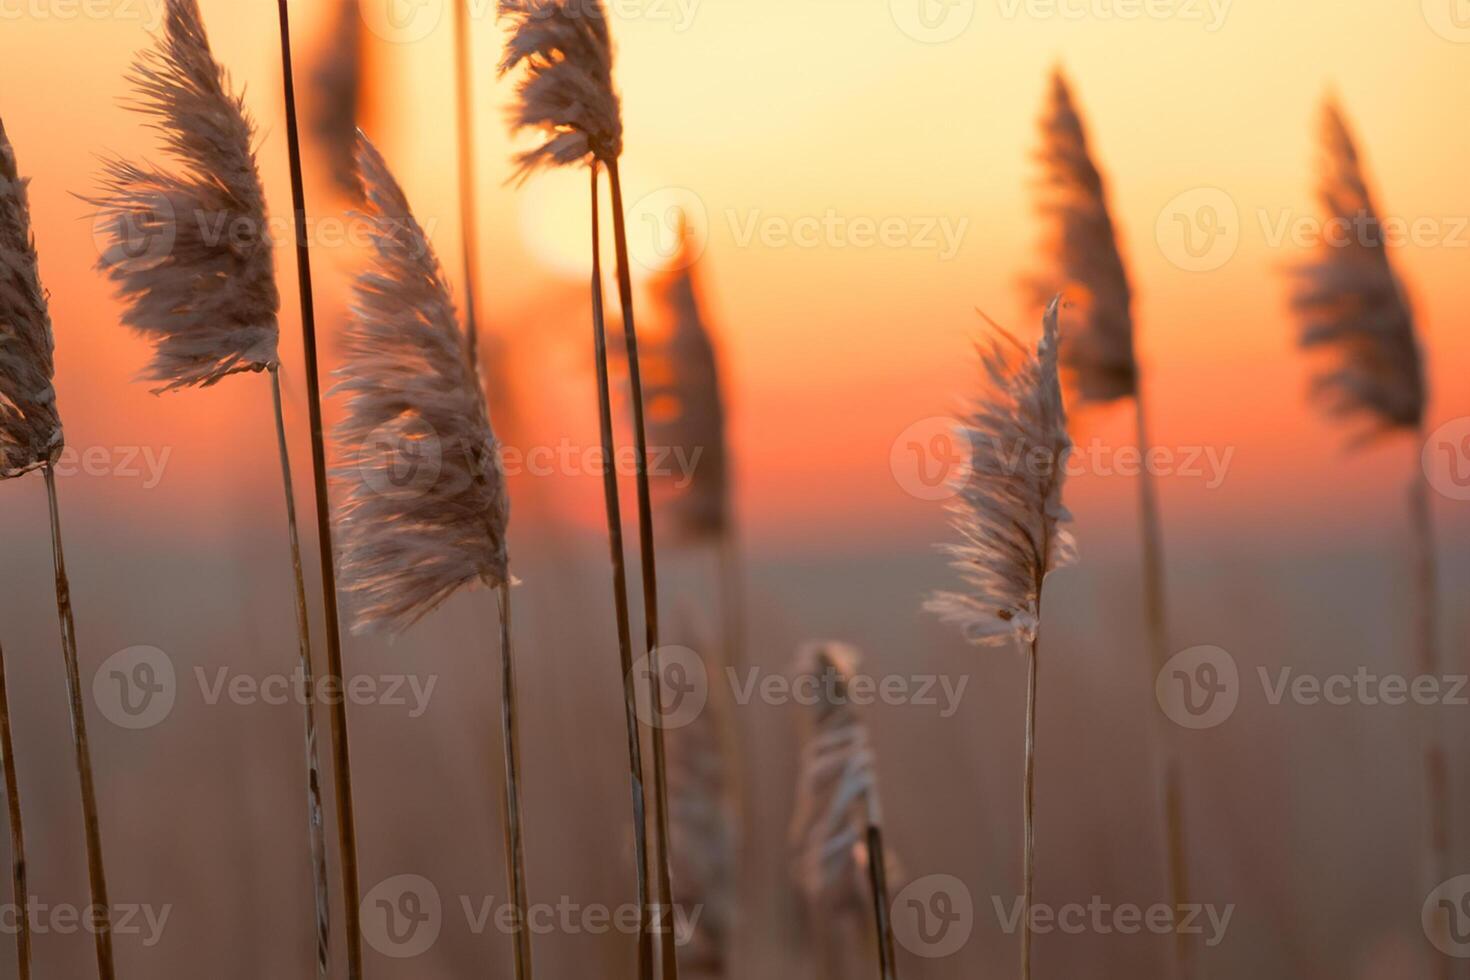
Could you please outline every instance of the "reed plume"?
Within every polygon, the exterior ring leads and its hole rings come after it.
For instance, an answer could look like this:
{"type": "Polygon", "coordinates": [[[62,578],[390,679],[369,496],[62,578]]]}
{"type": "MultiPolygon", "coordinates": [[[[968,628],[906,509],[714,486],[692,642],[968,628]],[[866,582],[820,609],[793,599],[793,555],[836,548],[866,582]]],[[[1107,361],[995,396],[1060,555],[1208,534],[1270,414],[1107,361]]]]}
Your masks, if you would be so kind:
{"type": "MultiPolygon", "coordinates": [[[[895,978],[893,934],[889,914],[886,859],[882,850],[882,816],[875,759],[866,729],[854,709],[848,692],[860,657],[856,650],[837,643],[814,643],[801,648],[797,662],[797,675],[814,684],[820,693],[804,734],[792,836],[796,851],[796,881],[817,922],[861,920],[870,913],[882,980],[895,978]]],[[[834,945],[829,941],[823,967],[831,972],[834,945]]]]}
{"type": "MultiPolygon", "coordinates": [[[[91,904],[102,911],[94,936],[99,980],[112,980],[114,973],[111,914],[103,855],[99,813],[87,729],[69,581],[66,573],[54,468],[65,444],[54,388],[54,339],[48,296],[41,283],[28,199],[28,182],[20,178],[14,149],[0,120],[0,479],[9,480],[41,468],[47,488],[53,552],[58,617],[67,683],[76,763],[80,780],[91,904]]],[[[20,977],[29,977],[31,940],[22,819],[7,704],[0,712],[0,736],[14,855],[12,880],[19,917],[17,943],[20,977]]]]}
{"type": "MultiPolygon", "coordinates": [[[[613,49],[603,0],[499,0],[499,13],[511,26],[501,66],[502,75],[522,68],[512,120],[515,130],[533,130],[543,137],[536,146],[515,156],[521,180],[540,169],[588,163],[592,175],[594,278],[594,350],[598,369],[605,493],[620,625],[628,619],[626,581],[612,436],[611,401],[602,310],[597,182],[599,166],[607,168],[612,198],[619,287],[628,365],[636,456],[640,547],[650,702],[655,718],[663,718],[662,676],[660,667],[657,574],[643,393],[619,165],[624,140],[620,100],[613,83],[613,49]]],[[[630,649],[620,640],[624,672],[640,883],[640,906],[646,908],[647,833],[641,814],[644,784],[636,714],[637,692],[630,649]]],[[[668,843],[669,835],[664,731],[655,723],[651,734],[654,775],[654,829],[657,846],[656,870],[660,900],[667,908],[674,905],[668,843]]],[[[665,928],[660,934],[660,974],[667,980],[677,979],[678,965],[673,933],[665,928]]],[[[640,934],[639,977],[652,980],[647,913],[640,934]]]]}
{"type": "MultiPolygon", "coordinates": [[[[280,298],[267,226],[266,201],[253,147],[257,131],[223,68],[214,57],[195,0],[169,0],[164,34],[156,48],[140,55],[128,77],[136,96],[130,107],[150,118],[174,164],[172,170],[114,159],[105,164],[101,195],[92,200],[99,208],[110,243],[99,264],[126,304],[123,322],[152,344],[155,356],[142,376],[158,384],[159,392],[210,386],[237,372],[269,372],[277,446],[283,482],[295,597],[299,665],[307,692],[315,691],[308,608],[293,480],[283,408],[278,351],[280,298]]],[[[314,893],[317,976],[323,979],[330,974],[330,898],[320,760],[314,710],[309,703],[304,713],[308,829],[314,893]]]]}
{"type": "Polygon", "coordinates": [[[671,327],[667,337],[650,347],[647,355],[649,383],[646,388],[650,440],[660,447],[681,450],[694,464],[688,486],[673,486],[678,478],[671,474],[661,475],[654,484],[663,484],[664,515],[674,539],[685,542],[718,541],[729,531],[731,523],[726,435],[726,413],[716,345],[705,315],[695,274],[694,242],[686,221],[680,222],[680,247],[675,261],[651,284],[653,298],[671,327]]]}
{"type": "MultiPolygon", "coordinates": [[[[681,908],[700,910],[694,929],[680,954],[683,975],[691,980],[723,980],[731,976],[735,921],[738,905],[735,813],[732,806],[731,751],[727,705],[714,696],[692,723],[671,733],[668,748],[672,874],[681,883],[681,908]]],[[[686,623],[686,646],[707,650],[709,642],[686,623]]]]}
{"type": "Polygon", "coordinates": [[[325,48],[320,53],[313,72],[312,130],[325,153],[330,175],[344,193],[356,192],[357,186],[354,152],[359,124],[365,125],[362,112],[365,86],[363,22],[358,0],[336,0],[331,13],[332,19],[325,48]]]}
{"type": "Polygon", "coordinates": [[[401,632],[460,590],[481,584],[498,592],[501,618],[502,706],[505,764],[505,838],[509,885],[518,914],[515,949],[515,976],[520,980],[532,977],[531,944],[526,922],[527,896],[520,802],[520,761],[510,623],[510,579],[507,545],[510,502],[479,373],[466,356],[467,341],[458,326],[451,290],[434,250],[382,156],[366,137],[359,136],[358,160],[362,198],[374,248],[374,262],[355,279],[352,317],[343,338],[344,363],[335,392],[345,396],[346,413],[337,435],[345,460],[338,472],[340,565],[344,589],[353,600],[357,631],[401,632]],[[426,476],[403,482],[405,471],[426,476]]]}
{"type": "Polygon", "coordinates": [[[941,592],[925,607],[960,628],[972,644],[996,647],[1014,641],[1029,649],[1024,794],[1024,927],[1022,943],[1022,978],[1030,980],[1036,851],[1035,812],[1037,702],[1043,589],[1048,574],[1077,560],[1073,536],[1060,525],[1071,519],[1062,501],[1066,457],[1071,449],[1059,376],[1059,296],[1047,308],[1042,338],[1034,355],[1004,332],[980,352],[986,386],[962,422],[969,445],[970,476],[953,505],[953,524],[961,543],[945,546],[966,588],[961,592],[941,592]]]}
{"type": "MultiPolygon", "coordinates": [[[[1294,269],[1291,306],[1299,324],[1299,342],[1304,351],[1321,356],[1325,365],[1313,381],[1312,392],[1329,416],[1351,426],[1349,448],[1360,448],[1377,439],[1397,434],[1414,435],[1417,445],[1425,444],[1428,395],[1425,361],[1408,298],[1390,260],[1384,230],[1354,137],[1339,106],[1330,99],[1323,109],[1318,194],[1329,232],[1323,235],[1317,258],[1294,269]]],[[[1430,490],[1417,465],[1408,490],[1415,562],[1417,671],[1423,676],[1442,676],[1442,662],[1438,641],[1438,569],[1430,490]]],[[[1430,846],[1425,872],[1431,889],[1451,876],[1453,818],[1447,757],[1439,722],[1430,719],[1424,745],[1430,846]]],[[[1452,974],[1448,958],[1436,957],[1437,976],[1444,980],[1452,974]]]]}
{"type": "MultiPolygon", "coordinates": [[[[1059,358],[1063,375],[1084,403],[1106,404],[1133,398],[1136,440],[1140,454],[1147,460],[1151,444],[1143,386],[1136,356],[1132,291],[1111,214],[1105,182],[1093,159],[1086,130],[1065,75],[1058,69],[1052,79],[1049,105],[1043,117],[1039,211],[1049,232],[1043,248],[1050,268],[1034,285],[1040,302],[1062,292],[1069,310],[1075,311],[1063,333],[1059,358]]],[[[1163,670],[1170,656],[1163,539],[1155,473],[1145,466],[1138,484],[1146,622],[1153,673],[1163,670]]],[[[1161,802],[1171,903],[1180,908],[1189,902],[1190,881],[1182,770],[1177,754],[1175,733],[1163,715],[1155,714],[1161,802]]],[[[1177,980],[1188,980],[1193,970],[1191,944],[1182,932],[1176,935],[1175,962],[1177,980]]]]}

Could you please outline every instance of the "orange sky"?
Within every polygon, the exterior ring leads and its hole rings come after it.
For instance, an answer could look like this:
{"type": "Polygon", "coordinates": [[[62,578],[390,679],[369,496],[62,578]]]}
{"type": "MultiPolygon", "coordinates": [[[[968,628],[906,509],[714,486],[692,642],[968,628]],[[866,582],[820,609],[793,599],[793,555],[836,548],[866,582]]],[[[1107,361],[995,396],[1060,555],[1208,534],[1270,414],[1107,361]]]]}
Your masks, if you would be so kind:
{"type": "MultiPolygon", "coordinates": [[[[973,19],[952,41],[922,42],[911,0],[621,0],[612,7],[627,125],[626,178],[636,250],[653,241],[646,218],[669,203],[694,203],[710,236],[704,276],[733,382],[742,510],[756,535],[845,543],[857,526],[897,535],[932,522],[935,505],[907,496],[888,467],[893,440],[912,423],[948,411],[976,380],[968,344],[981,328],[973,308],[1031,330],[1016,283],[1032,266],[1037,238],[1027,187],[1047,71],[1065,63],[1092,128],[1139,295],[1140,344],[1158,444],[1236,451],[1227,482],[1213,491],[1188,478],[1165,482],[1170,521],[1203,531],[1245,527],[1339,534],[1393,512],[1416,450],[1402,445],[1344,459],[1337,434],[1302,405],[1306,366],[1292,351],[1279,267],[1304,255],[1270,241],[1272,224],[1314,214],[1311,192],[1316,103],[1334,85],[1359,131],[1387,215],[1432,219],[1448,242],[1397,249],[1431,354],[1435,423],[1470,413],[1470,335],[1462,326],[1470,296],[1470,232],[1464,120],[1470,116],[1470,35],[1456,37],[1443,0],[1389,4],[1292,0],[1155,0],[1175,16],[1124,19],[1129,0],[958,0],[950,14],[973,19]],[[1235,257],[1206,273],[1179,268],[1170,202],[1212,187],[1237,209],[1235,257]],[[964,230],[954,252],[910,244],[930,226],[964,230]],[[889,244],[854,245],[865,220],[902,230],[889,244]],[[837,226],[809,247],[780,240],[781,229],[837,226]]],[[[97,275],[88,207],[71,195],[93,188],[97,152],[151,153],[152,139],[119,104],[122,76],[160,0],[108,0],[109,17],[63,16],[66,4],[36,0],[34,12],[5,22],[0,109],[29,175],[45,280],[54,296],[61,400],[73,446],[173,446],[170,478],[145,498],[128,486],[77,490],[100,514],[130,508],[204,526],[226,506],[243,507],[274,480],[266,395],[255,377],[158,400],[130,381],[147,352],[117,325],[118,307],[97,275]]],[[[510,87],[493,79],[500,34],[488,16],[477,23],[485,304],[515,354],[517,405],[534,436],[594,440],[581,293],[586,187],[583,174],[559,175],[522,191],[505,185],[512,146],[502,121],[510,87]]],[[[423,39],[374,45],[383,108],[376,135],[458,277],[450,23],[440,0],[424,0],[423,39]]],[[[289,213],[274,4],[202,0],[217,53],[243,85],[261,129],[261,159],[275,216],[289,213]]],[[[1072,488],[1079,515],[1105,521],[1132,512],[1132,481],[1087,477],[1072,488]]],[[[317,249],[325,333],[334,331],[350,250],[317,249]]],[[[293,265],[282,250],[284,350],[294,379],[293,425],[302,415],[293,265]]],[[[298,69],[304,86],[325,0],[301,1],[298,69]]],[[[1082,422],[1081,438],[1126,439],[1127,413],[1082,422]]],[[[581,480],[573,509],[596,523],[596,482],[581,480]]],[[[338,208],[317,186],[316,207],[338,208]]]]}

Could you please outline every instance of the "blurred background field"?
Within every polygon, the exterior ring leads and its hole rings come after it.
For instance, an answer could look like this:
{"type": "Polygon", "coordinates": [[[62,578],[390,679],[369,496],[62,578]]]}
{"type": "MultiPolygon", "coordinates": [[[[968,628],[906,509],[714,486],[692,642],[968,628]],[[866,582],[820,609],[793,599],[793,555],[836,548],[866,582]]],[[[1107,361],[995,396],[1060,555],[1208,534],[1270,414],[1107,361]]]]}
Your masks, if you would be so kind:
{"type": "MultiPolygon", "coordinates": [[[[909,876],[956,874],[978,901],[976,936],[956,957],[902,962],[906,977],[955,978],[1013,972],[1016,942],[998,927],[989,899],[1018,891],[1023,660],[1007,652],[973,652],[918,607],[950,575],[931,544],[946,537],[941,507],[909,495],[890,463],[893,444],[911,424],[949,412],[974,385],[975,306],[1031,337],[1036,319],[1018,290],[1037,235],[1026,194],[1047,70],[1065,62],[1089,118],[1140,297],[1137,321],[1158,445],[1235,452],[1222,484],[1180,476],[1162,481],[1175,649],[1210,643],[1231,651],[1247,680],[1240,710],[1225,726],[1184,738],[1198,900],[1237,908],[1227,939],[1205,957],[1209,977],[1396,979],[1428,975],[1421,927],[1419,711],[1268,704],[1255,670],[1290,665],[1302,673],[1405,672],[1411,598],[1404,493],[1420,447],[1396,442],[1354,456],[1302,400],[1307,368],[1294,353],[1280,268],[1303,256],[1271,242],[1265,223],[1310,215],[1315,105],[1330,85],[1354,116],[1386,215],[1451,222],[1470,213],[1465,173],[1466,53],[1420,7],[1236,0],[1216,31],[1187,18],[1035,17],[986,1],[959,38],[931,45],[904,33],[886,1],[707,0],[671,19],[634,5],[613,17],[627,117],[629,201],[698,203],[709,243],[699,271],[725,359],[748,590],[751,663],[785,673],[799,641],[833,636],[864,648],[867,672],[971,678],[955,717],[914,705],[869,710],[896,850],[909,876]],[[755,215],[790,221],[832,212],[850,218],[931,217],[969,224],[952,259],[923,248],[775,247],[738,234],[755,215]],[[1239,210],[1238,251],[1220,269],[1189,273],[1156,230],[1181,193],[1220,188],[1239,210]]],[[[62,481],[84,671],[133,645],[165,650],[185,679],[173,715],[149,731],[126,731],[92,715],[114,901],[173,906],[157,948],[118,940],[122,976],[251,978],[295,975],[311,953],[296,707],[205,704],[193,668],[288,672],[296,657],[265,379],[245,375],[210,391],[156,398],[130,380],[146,359],[99,276],[88,205],[101,151],[152,155],[152,137],[118,104],[131,55],[146,44],[150,0],[98,17],[25,14],[5,24],[0,106],[31,188],[41,259],[56,322],[59,396],[71,446],[102,451],[110,462],[62,481]],[[125,455],[144,446],[167,464],[156,482],[122,472],[125,455]]],[[[1145,662],[1132,480],[1092,474],[1068,486],[1084,562],[1053,580],[1043,676],[1040,900],[1164,901],[1148,746],[1153,679],[1145,662]]],[[[590,472],[513,479],[531,898],[617,905],[632,897],[619,702],[598,477],[590,472]]],[[[397,644],[349,640],[350,670],[439,678],[428,714],[382,705],[352,709],[364,887],[401,873],[423,874],[447,897],[500,895],[493,598],[462,596],[397,644]]],[[[484,308],[496,345],[500,432],[511,446],[596,445],[581,180],[563,174],[514,190],[502,114],[510,89],[493,78],[501,34],[489,16],[476,23],[484,308]]],[[[39,477],[3,486],[0,634],[8,659],[35,893],[48,902],[80,902],[86,887],[39,477]]],[[[447,265],[459,264],[448,14],[413,44],[369,35],[373,134],[398,168],[447,265]]],[[[738,975],[799,976],[803,943],[787,873],[797,709],[756,705],[738,714],[751,759],[752,826],[738,975]]],[[[1432,426],[1469,414],[1466,238],[1394,251],[1417,307],[1432,369],[1432,426]]],[[[261,126],[260,160],[276,217],[289,206],[273,10],[204,1],[213,40],[261,126]]],[[[1127,978],[1162,971],[1167,944],[1147,936],[1048,936],[1037,941],[1039,974],[1127,978]]],[[[451,915],[439,944],[417,961],[368,956],[374,978],[460,977],[507,961],[508,946],[451,915]]],[[[1466,672],[1467,505],[1440,498],[1446,668],[1466,672]]],[[[628,938],[555,935],[536,940],[545,976],[633,976],[628,938]]],[[[283,244],[283,356],[298,475],[308,460],[293,273],[283,244]]],[[[341,323],[354,248],[319,245],[315,253],[324,334],[341,323]]],[[[712,617],[709,557],[669,551],[664,592],[712,617]]],[[[78,936],[40,935],[37,968],[46,976],[89,976],[90,944],[78,936]]],[[[302,85],[330,20],[329,3],[297,3],[302,85]]],[[[1459,810],[1466,805],[1464,709],[1445,708],[1459,810]]],[[[1129,419],[1107,413],[1079,418],[1079,439],[1126,445],[1129,419]]],[[[323,218],[346,208],[311,159],[313,209],[323,218]]]]}

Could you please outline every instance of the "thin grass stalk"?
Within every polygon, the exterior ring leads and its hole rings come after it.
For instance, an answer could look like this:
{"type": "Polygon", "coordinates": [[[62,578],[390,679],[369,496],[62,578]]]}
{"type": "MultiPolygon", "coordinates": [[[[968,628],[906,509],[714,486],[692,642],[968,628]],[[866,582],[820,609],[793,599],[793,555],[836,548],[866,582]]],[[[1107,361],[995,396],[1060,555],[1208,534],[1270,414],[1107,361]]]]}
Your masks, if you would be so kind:
{"type": "MultiPolygon", "coordinates": [[[[652,713],[658,722],[651,726],[655,787],[655,833],[658,857],[657,874],[660,897],[666,913],[672,916],[675,903],[671,874],[665,739],[662,723],[664,705],[659,650],[659,609],[656,559],[643,392],[635,319],[625,215],[618,162],[615,158],[607,163],[611,188],[620,295],[626,346],[635,443],[641,565],[644,597],[646,645],[652,713]]],[[[678,980],[676,937],[668,926],[659,929],[663,980],[678,980]]]]}
{"type": "Polygon", "coordinates": [[[17,916],[16,931],[18,974],[19,980],[30,980],[32,940],[29,917],[29,903],[25,843],[12,731],[5,666],[4,651],[0,648],[0,760],[3,764],[3,769],[12,851],[12,869],[13,901],[17,916]]]}
{"type": "Polygon", "coordinates": [[[516,980],[529,980],[533,973],[531,936],[528,920],[528,895],[521,810],[520,754],[517,715],[517,691],[514,672],[514,652],[512,631],[510,584],[508,580],[501,584],[497,593],[501,625],[500,644],[502,667],[502,715],[505,771],[504,818],[506,852],[510,891],[516,912],[514,955],[516,980]]]}
{"type": "Polygon", "coordinates": [[[455,2],[456,88],[458,147],[458,171],[467,351],[471,365],[478,367],[479,351],[476,276],[479,266],[479,249],[477,231],[477,199],[474,166],[475,143],[473,117],[472,40],[469,7],[474,0],[455,2]]]}
{"type": "MultiPolygon", "coordinates": [[[[1184,908],[1189,902],[1189,861],[1185,817],[1183,776],[1176,748],[1175,734],[1163,714],[1156,715],[1160,789],[1164,823],[1168,881],[1172,908],[1184,908]]],[[[1164,670],[1169,658],[1162,533],[1157,488],[1153,474],[1145,467],[1140,477],[1139,498],[1145,604],[1148,638],[1154,677],[1164,670]]],[[[1192,948],[1189,938],[1180,930],[1175,931],[1176,980],[1188,980],[1192,975],[1192,948]]],[[[1151,446],[1142,390],[1135,393],[1136,440],[1140,453],[1147,459],[1151,446]]]]}
{"type": "Polygon", "coordinates": [[[1032,956],[1034,892],[1036,857],[1035,801],[1037,747],[1037,714],[1040,630],[1030,646],[1028,668],[1023,806],[1023,930],[1021,975],[1023,980],[1030,980],[1032,956]]]}
{"type": "MultiPolygon", "coordinates": [[[[1431,500],[1428,482],[1417,474],[1411,486],[1409,501],[1415,556],[1415,642],[1420,676],[1442,676],[1438,640],[1438,571],[1431,500]]],[[[1452,809],[1450,803],[1450,779],[1439,720],[1431,715],[1425,736],[1424,759],[1429,826],[1428,887],[1435,888],[1451,877],[1452,845],[1451,841],[1452,809]]],[[[1454,973],[1449,957],[1439,956],[1435,959],[1436,978],[1448,980],[1454,973]]],[[[1419,445],[1427,441],[1427,435],[1421,427],[1419,445]]]]}
{"type": "Polygon", "coordinates": [[[114,980],[115,975],[110,904],[103,858],[98,804],[85,716],[85,704],[82,691],[74,617],[63,547],[54,465],[48,462],[43,469],[47,489],[55,571],[55,586],[60,630],[66,671],[77,766],[80,781],[92,911],[96,927],[94,935],[99,980],[114,980]]]}
{"type": "Polygon", "coordinates": [[[292,560],[299,642],[299,656],[305,695],[305,734],[310,855],[312,865],[317,924],[317,947],[318,977],[324,980],[330,975],[330,890],[328,882],[327,851],[321,784],[321,768],[315,714],[315,686],[310,637],[309,617],[296,503],[284,416],[279,365],[270,369],[273,403],[281,469],[284,486],[288,533],[292,560]]]}
{"type": "MultiPolygon", "coordinates": [[[[288,0],[278,0],[289,159],[295,222],[295,235],[309,414],[328,662],[328,679],[337,691],[343,689],[343,664],[323,418],[302,164],[291,47],[288,0]]],[[[337,802],[337,819],[347,943],[349,980],[362,978],[362,951],[360,921],[360,894],[353,790],[351,781],[350,750],[345,699],[339,698],[330,706],[334,753],[334,773],[337,802]]]]}
{"type": "Polygon", "coordinates": [[[594,344],[598,385],[603,473],[609,540],[613,570],[618,635],[622,671],[630,763],[640,919],[638,965],[639,980],[653,980],[653,957],[649,902],[648,869],[648,833],[644,770],[637,707],[637,684],[634,672],[628,592],[619,491],[614,463],[615,453],[600,252],[600,212],[598,164],[594,161],[591,165],[592,250],[592,289],[594,344]]]}
{"type": "Polygon", "coordinates": [[[869,858],[868,868],[872,886],[881,980],[897,980],[896,959],[896,945],[891,916],[891,901],[887,878],[887,861],[882,830],[875,822],[868,827],[867,840],[869,858]]]}

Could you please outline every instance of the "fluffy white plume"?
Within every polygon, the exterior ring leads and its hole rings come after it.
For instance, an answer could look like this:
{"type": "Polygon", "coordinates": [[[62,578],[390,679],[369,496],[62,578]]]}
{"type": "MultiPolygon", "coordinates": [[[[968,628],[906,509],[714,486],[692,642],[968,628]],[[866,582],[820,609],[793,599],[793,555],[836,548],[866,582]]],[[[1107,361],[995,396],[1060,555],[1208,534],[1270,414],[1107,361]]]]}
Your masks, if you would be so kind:
{"type": "Polygon", "coordinates": [[[980,351],[988,385],[963,422],[962,431],[968,440],[970,473],[952,508],[961,543],[945,546],[968,589],[964,593],[942,592],[929,601],[925,608],[962,627],[969,641],[982,645],[1000,645],[1014,638],[1029,643],[1040,627],[1040,603],[1044,580],[1051,571],[1076,561],[1073,539],[1060,523],[1071,519],[1062,502],[1066,458],[1071,449],[1058,373],[1058,319],[1060,300],[1056,298],[1045,314],[1043,337],[1034,356],[1007,334],[980,351]]]}
{"type": "Polygon", "coordinates": [[[525,73],[518,85],[518,101],[511,114],[515,129],[540,129],[547,138],[538,146],[516,156],[522,178],[539,168],[578,164],[591,156],[608,163],[621,156],[623,135],[620,100],[613,86],[613,49],[603,0],[499,0],[499,15],[510,22],[510,31],[500,68],[503,75],[525,64],[525,73]]]}
{"type": "Polygon", "coordinates": [[[356,612],[356,629],[404,630],[460,589],[480,582],[494,588],[506,581],[509,499],[478,373],[469,365],[448,282],[428,239],[379,152],[361,135],[358,152],[364,205],[375,250],[374,264],[355,279],[352,317],[343,339],[344,362],[334,394],[346,395],[346,416],[337,433],[342,463],[336,474],[342,495],[338,515],[341,575],[356,612]]]}
{"type": "Polygon", "coordinates": [[[862,912],[872,906],[867,835],[869,826],[882,826],[876,766],[867,731],[857,715],[848,692],[860,656],[855,649],[838,643],[822,643],[805,645],[798,655],[797,670],[800,677],[815,683],[820,693],[804,740],[792,834],[797,851],[796,878],[803,895],[813,906],[862,912]]]}
{"type": "Polygon", "coordinates": [[[1095,402],[1109,402],[1136,395],[1138,384],[1132,311],[1132,293],[1110,213],[1105,183],[1090,155],[1085,129],[1064,75],[1058,70],[1053,76],[1049,104],[1041,122],[1042,146],[1039,157],[1042,168],[1038,209],[1047,227],[1043,250],[1049,269],[1032,283],[1038,303],[1045,303],[1060,292],[1067,300],[1068,312],[1060,356],[1062,367],[1081,398],[1095,402]]]}
{"type": "Polygon", "coordinates": [[[15,477],[50,462],[63,446],[63,433],[52,380],[54,342],[47,295],[41,284],[29,210],[27,181],[20,179],[14,149],[0,120],[0,480],[15,477]]]}
{"type": "Polygon", "coordinates": [[[364,84],[363,53],[363,22],[358,0],[336,0],[332,14],[333,20],[327,41],[313,72],[312,128],[326,155],[331,176],[344,190],[355,191],[357,187],[355,153],[358,125],[367,125],[360,118],[364,84]]]}
{"type": "Polygon", "coordinates": [[[141,55],[128,77],[138,96],[132,108],[150,118],[178,167],[171,171],[118,160],[106,162],[101,196],[93,201],[111,245],[99,263],[129,306],[122,321],[154,344],[154,358],[142,376],[168,390],[191,386],[209,386],[236,372],[265,370],[277,363],[279,297],[266,218],[265,200],[252,146],[255,131],[240,98],[229,93],[229,78],[212,55],[195,0],[168,0],[165,31],[156,48],[141,55]]]}
{"type": "Polygon", "coordinates": [[[1300,320],[1300,341],[1304,349],[1325,351],[1331,365],[1314,380],[1314,391],[1332,414],[1366,423],[1359,441],[1389,430],[1418,428],[1424,417],[1427,395],[1422,356],[1409,303],[1391,265],[1382,227],[1352,135],[1336,104],[1325,108],[1322,130],[1323,165],[1319,194],[1330,228],[1341,228],[1343,235],[1324,235],[1318,259],[1296,269],[1292,308],[1300,320]]]}
{"type": "MultiPolygon", "coordinates": [[[[726,418],[717,351],[702,310],[695,276],[692,239],[686,224],[681,226],[681,251],[672,268],[652,283],[653,294],[671,327],[667,340],[651,345],[645,360],[650,444],[665,449],[678,449],[694,467],[687,486],[667,486],[668,499],[663,510],[677,535],[689,541],[722,536],[729,522],[729,461],[726,444],[726,418]]],[[[666,485],[685,480],[684,473],[657,478],[666,485]]]]}

